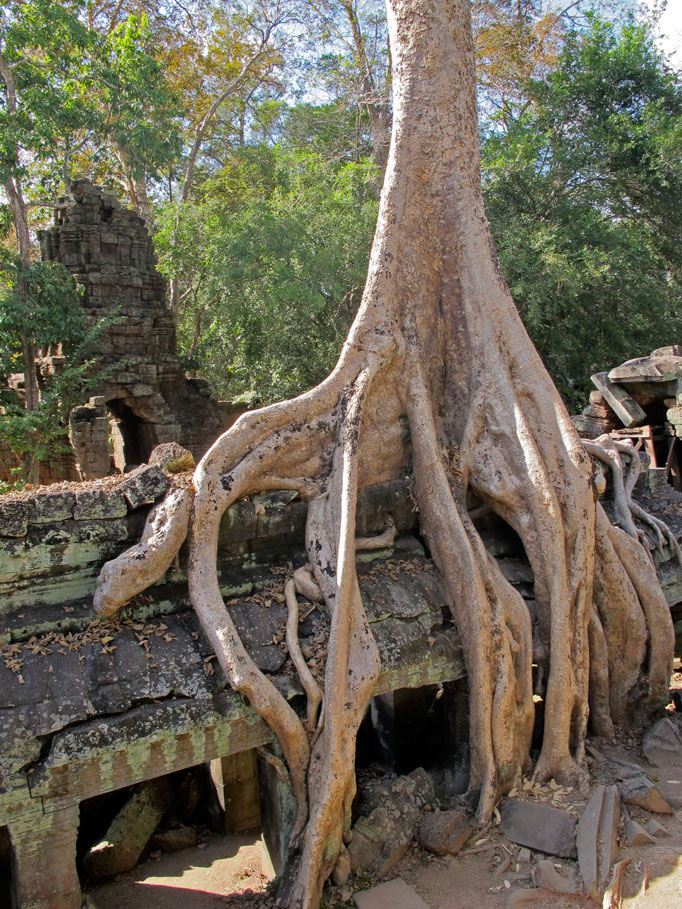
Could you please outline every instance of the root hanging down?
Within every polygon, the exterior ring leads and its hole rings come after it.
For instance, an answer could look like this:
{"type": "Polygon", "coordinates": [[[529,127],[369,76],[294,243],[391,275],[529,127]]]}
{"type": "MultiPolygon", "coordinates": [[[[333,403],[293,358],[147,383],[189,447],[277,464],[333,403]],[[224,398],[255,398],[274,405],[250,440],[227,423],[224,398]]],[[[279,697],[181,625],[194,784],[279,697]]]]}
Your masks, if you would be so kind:
{"type": "Polygon", "coordinates": [[[612,735],[614,724],[655,709],[666,696],[673,649],[673,626],[641,523],[680,559],[678,543],[663,523],[631,501],[640,462],[624,443],[601,439],[584,447],[518,316],[494,253],[481,195],[470,0],[388,0],[394,95],[393,137],[363,301],[334,371],[320,385],[296,399],[246,413],[209,449],[194,473],[195,498],[161,504],[144,539],[117,563],[124,571],[120,587],[115,568],[104,571],[96,607],[108,613],[164,574],[189,527],[188,583],[191,601],[228,681],[270,725],[279,740],[298,809],[278,898],[289,909],[317,909],[325,879],[347,875],[356,736],[380,672],[378,651],[365,614],[356,573],[356,550],[393,544],[395,527],[373,538],[355,538],[357,491],[411,472],[419,523],[462,642],[470,700],[470,779],[467,797],[481,826],[491,821],[496,803],[529,767],[534,714],[532,682],[533,648],[547,657],[542,690],[547,717],[535,779],[579,782],[586,775],[585,742],[589,718],[598,734],[612,735]],[[219,526],[225,510],[240,498],[273,489],[295,490],[308,506],[305,541],[308,563],[286,582],[287,644],[307,697],[306,717],[300,717],[246,651],[220,594],[216,566],[219,526]],[[465,505],[470,493],[518,533],[534,574],[537,619],[534,629],[527,606],[489,555],[465,505]],[[298,594],[323,609],[331,619],[324,682],[318,686],[297,644],[298,594]],[[613,474],[616,527],[597,500],[592,455],[613,474]]]}

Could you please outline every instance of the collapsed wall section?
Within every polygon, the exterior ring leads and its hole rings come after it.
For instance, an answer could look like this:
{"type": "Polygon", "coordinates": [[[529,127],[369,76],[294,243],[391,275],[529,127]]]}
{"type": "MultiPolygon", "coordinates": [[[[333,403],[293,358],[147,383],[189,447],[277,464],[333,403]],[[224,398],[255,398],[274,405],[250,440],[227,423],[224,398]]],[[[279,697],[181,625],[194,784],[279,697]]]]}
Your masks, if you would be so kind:
{"type": "MultiPolygon", "coordinates": [[[[85,179],[71,184],[71,200],[56,210],[54,225],[39,234],[42,258],[63,263],[83,287],[83,305],[89,325],[104,319],[109,321],[97,343],[97,369],[103,372],[90,403],[73,414],[70,423],[70,436],[82,479],[105,475],[112,459],[119,470],[145,462],[155,444],[175,440],[199,458],[224,429],[219,404],[212,399],[206,381],[187,378],[177,353],[174,319],[167,303],[166,280],[156,269],[153,243],[141,218],[85,179]]],[[[59,369],[59,357],[50,357],[43,368],[59,369]]]]}

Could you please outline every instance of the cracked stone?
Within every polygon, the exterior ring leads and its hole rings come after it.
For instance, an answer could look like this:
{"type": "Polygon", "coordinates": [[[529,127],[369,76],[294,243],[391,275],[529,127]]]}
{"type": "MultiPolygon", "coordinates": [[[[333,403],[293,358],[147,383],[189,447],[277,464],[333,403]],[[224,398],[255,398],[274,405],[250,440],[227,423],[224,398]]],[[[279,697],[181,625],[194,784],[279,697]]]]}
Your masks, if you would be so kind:
{"type": "Polygon", "coordinates": [[[577,844],[580,872],[585,886],[585,890],[595,901],[600,902],[599,895],[606,885],[610,869],[617,852],[617,832],[620,815],[620,796],[616,786],[601,786],[596,788],[577,825],[577,844]]]}
{"type": "Polygon", "coordinates": [[[682,737],[676,723],[668,717],[664,717],[651,726],[644,734],[642,741],[642,752],[649,762],[658,768],[682,763],[682,737]]]}
{"type": "Polygon", "coordinates": [[[447,854],[456,855],[470,838],[473,830],[466,816],[463,812],[452,810],[446,811],[428,812],[423,815],[419,823],[418,834],[419,843],[424,848],[438,855],[443,855],[447,854]]]}
{"type": "Polygon", "coordinates": [[[142,506],[152,504],[165,494],[170,485],[168,479],[160,468],[148,465],[143,465],[130,472],[120,489],[133,510],[142,506]]]}

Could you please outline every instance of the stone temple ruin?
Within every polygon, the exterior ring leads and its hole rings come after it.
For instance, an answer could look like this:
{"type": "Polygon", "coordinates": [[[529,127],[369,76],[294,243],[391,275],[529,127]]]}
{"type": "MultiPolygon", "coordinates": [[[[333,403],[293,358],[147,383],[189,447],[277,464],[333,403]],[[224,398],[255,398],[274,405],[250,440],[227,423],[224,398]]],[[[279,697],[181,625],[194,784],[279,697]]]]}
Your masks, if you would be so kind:
{"type": "MultiPolygon", "coordinates": [[[[154,268],[152,245],[140,220],[84,180],[73,187],[74,199],[41,238],[44,256],[62,261],[86,288],[84,304],[91,318],[117,311],[124,316],[103,338],[101,362],[113,369],[93,399],[72,414],[70,435],[75,454],[72,476],[86,479],[0,497],[0,904],[27,909],[80,909],[83,888],[130,868],[153,849],[173,850],[196,842],[196,824],[231,833],[259,827],[275,871],[280,872],[295,814],[292,793],[277,761],[278,749],[269,727],[226,682],[187,596],[186,546],[162,580],[108,620],[91,609],[95,581],[103,564],[138,542],[149,510],[174,486],[185,486],[192,477],[146,464],[156,443],[179,440],[198,457],[231,419],[198,380],[186,380],[175,352],[174,326],[166,305],[164,281],[154,268]]],[[[381,674],[358,738],[356,766],[359,790],[349,857],[352,870],[382,876],[390,872],[415,837],[432,852],[455,854],[472,832],[456,811],[428,813],[424,809],[465,791],[468,783],[468,693],[459,637],[419,531],[407,477],[363,489],[359,494],[356,535],[371,536],[394,524],[397,538],[383,548],[357,552],[359,586],[381,659],[381,674]]],[[[237,502],[224,514],[217,553],[221,591],[249,654],[296,709],[303,709],[303,690],[284,643],[284,579],[308,559],[303,545],[307,506],[294,491],[262,493],[237,502]]],[[[639,446],[650,462],[635,488],[635,500],[682,539],[682,494],[678,490],[677,441],[682,425],[682,348],[669,348],[592,378],[597,390],[575,426],[587,437],[615,431],[639,446]]],[[[534,576],[516,533],[477,500],[469,512],[489,553],[535,615],[534,576]]],[[[330,621],[323,606],[306,603],[299,626],[302,651],[314,675],[323,671],[330,621]]],[[[682,568],[671,550],[648,540],[679,640],[682,636],[682,568]]],[[[502,825],[510,841],[551,852],[550,844],[527,840],[529,803],[508,798],[501,807],[502,825]]],[[[597,818],[614,825],[636,779],[597,789],[597,818]]],[[[534,649],[537,730],[543,725],[544,655],[534,649]]],[[[616,835],[602,837],[593,886],[611,866],[616,835]]],[[[553,855],[575,855],[572,821],[553,855]]],[[[602,499],[607,512],[613,509],[608,486],[602,499]]],[[[44,366],[59,369],[57,357],[44,366]]]]}
{"type": "MultiPolygon", "coordinates": [[[[141,218],[85,179],[71,185],[71,201],[56,210],[53,226],[39,233],[42,258],[63,263],[84,288],[83,303],[87,322],[94,325],[101,317],[114,319],[98,341],[97,368],[104,371],[104,377],[88,402],[72,411],[69,422],[69,437],[74,455],[61,464],[43,468],[42,481],[87,479],[105,476],[145,462],[153,448],[161,442],[177,441],[199,458],[232,420],[231,408],[212,399],[205,379],[187,379],[176,351],[175,323],[168,306],[166,280],[156,269],[152,240],[141,218]]],[[[40,366],[42,371],[59,370],[60,356],[47,355],[40,366]]],[[[9,453],[0,450],[0,465],[12,463],[9,453]]]]}
{"type": "Polygon", "coordinates": [[[632,441],[636,448],[646,454],[651,468],[664,470],[666,478],[676,490],[682,491],[682,372],[682,345],[673,345],[655,350],[649,356],[632,359],[606,372],[597,373],[591,377],[596,389],[590,393],[590,401],[581,414],[574,417],[573,422],[581,436],[591,439],[605,433],[613,433],[615,438],[632,441]]]}
{"type": "MultiPolygon", "coordinates": [[[[270,730],[240,695],[228,688],[187,596],[185,549],[163,579],[110,619],[97,617],[91,608],[95,580],[102,564],[138,541],[146,514],[171,486],[189,482],[189,473],[173,475],[158,467],[142,466],[126,475],[17,493],[0,498],[0,904],[30,909],[78,909],[84,886],[130,867],[152,848],[193,842],[187,804],[212,807],[214,824],[231,832],[259,826],[275,869],[281,870],[294,812],[291,791],[276,767],[277,748],[270,730]],[[127,818],[136,812],[146,818],[133,837],[127,818]]],[[[351,868],[386,875],[405,852],[419,825],[420,841],[428,846],[430,833],[422,808],[466,789],[468,774],[468,699],[459,639],[420,536],[407,478],[367,488],[359,493],[357,535],[381,533],[390,515],[399,534],[388,548],[358,553],[360,587],[381,658],[382,672],[358,739],[357,768],[361,799],[350,849],[351,868]]],[[[307,506],[293,491],[260,494],[233,504],[223,518],[217,558],[221,590],[249,653],[295,707],[303,702],[302,689],[282,641],[286,617],[282,593],[285,576],[306,561],[304,534],[307,506]]],[[[533,575],[518,538],[500,519],[480,508],[471,512],[488,551],[534,612],[533,575]]],[[[660,468],[642,476],[636,494],[643,507],[666,520],[682,539],[682,495],[672,490],[660,468]]],[[[321,606],[306,605],[298,632],[312,672],[321,672],[330,619],[321,606]]],[[[682,630],[682,568],[668,550],[652,552],[679,634],[682,630]]],[[[458,828],[447,835],[461,845],[470,830],[458,828]]],[[[538,654],[535,682],[541,691],[542,657],[538,654]]]]}

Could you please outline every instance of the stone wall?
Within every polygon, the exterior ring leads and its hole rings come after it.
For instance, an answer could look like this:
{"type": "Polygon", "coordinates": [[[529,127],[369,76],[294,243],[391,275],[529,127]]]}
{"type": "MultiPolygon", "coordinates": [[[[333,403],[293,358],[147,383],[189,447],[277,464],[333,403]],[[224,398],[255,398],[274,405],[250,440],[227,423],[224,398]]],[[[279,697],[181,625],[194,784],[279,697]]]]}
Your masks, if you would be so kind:
{"type": "MultiPolygon", "coordinates": [[[[92,612],[92,594],[100,565],[138,540],[148,509],[173,483],[189,481],[146,466],[123,477],[37,490],[0,498],[0,828],[8,827],[15,860],[14,893],[19,907],[78,909],[81,897],[75,855],[81,801],[209,761],[215,762],[272,742],[271,731],[240,696],[229,689],[188,600],[184,550],[163,579],[111,619],[101,619],[92,612]],[[39,862],[60,869],[54,877],[37,874],[39,862]]],[[[432,566],[419,539],[408,480],[397,480],[360,491],[356,529],[359,536],[382,532],[390,513],[400,533],[391,549],[358,553],[359,584],[383,664],[372,712],[397,723],[405,690],[452,682],[464,678],[460,644],[432,566]]],[[[293,703],[300,705],[302,689],[281,641],[285,622],[282,588],[285,575],[306,560],[303,545],[307,506],[291,491],[258,495],[237,502],[226,512],[221,527],[218,561],[220,588],[243,640],[257,664],[293,703]]],[[[514,532],[490,514],[475,521],[488,550],[534,614],[533,575],[514,532]]],[[[639,502],[665,519],[682,538],[682,498],[654,473],[639,491],[639,502]]],[[[312,666],[324,648],[329,625],[323,610],[313,608],[299,625],[300,640],[312,666]]],[[[659,574],[675,616],[682,597],[682,568],[666,554],[656,556],[659,574]]],[[[275,860],[287,833],[270,827],[268,840],[275,860]]],[[[278,791],[261,766],[261,795],[278,791]]],[[[466,737],[462,732],[458,764],[466,763],[466,737]]],[[[291,816],[282,807],[263,816],[281,819],[291,816]]],[[[466,715],[454,725],[465,730],[466,715]]]]}
{"type": "Polygon", "coordinates": [[[75,413],[70,422],[70,437],[76,453],[79,475],[83,479],[107,475],[115,458],[118,469],[144,462],[155,444],[176,440],[199,458],[222,431],[224,421],[218,403],[212,399],[205,380],[187,379],[177,353],[174,320],[167,303],[166,280],[156,269],[153,245],[142,219],[84,179],[72,185],[72,203],[56,210],[54,226],[39,233],[43,259],[62,262],[76,277],[84,289],[83,305],[90,324],[104,318],[113,321],[98,341],[97,368],[105,371],[105,377],[95,390],[98,413],[75,413]],[[106,432],[93,431],[93,420],[105,417],[106,432]]]}
{"type": "MultiPolygon", "coordinates": [[[[138,540],[149,506],[177,479],[146,465],[126,476],[14,494],[0,498],[0,828],[8,826],[17,868],[13,886],[21,907],[80,907],[80,887],[75,864],[75,840],[81,801],[172,772],[245,751],[271,741],[271,731],[238,694],[229,689],[187,598],[184,551],[163,580],[108,621],[95,616],[91,607],[95,579],[102,564],[138,540]],[[36,878],[37,849],[45,862],[68,870],[57,878],[36,878]]],[[[384,667],[376,693],[445,682],[463,675],[459,644],[447,620],[436,577],[413,530],[416,518],[405,481],[396,481],[361,491],[357,533],[381,532],[390,513],[401,533],[391,550],[360,554],[360,583],[384,667]],[[431,646],[441,635],[447,646],[431,646]]],[[[289,491],[259,495],[234,504],[223,518],[219,550],[219,575],[222,592],[247,647],[261,670],[269,674],[288,698],[299,698],[302,690],[281,643],[286,616],[281,594],[285,572],[306,560],[303,544],[307,505],[289,491]]],[[[299,625],[303,648],[321,647],[328,632],[328,618],[317,608],[299,625]]],[[[284,838],[276,833],[270,842],[282,844],[284,838]]]]}

